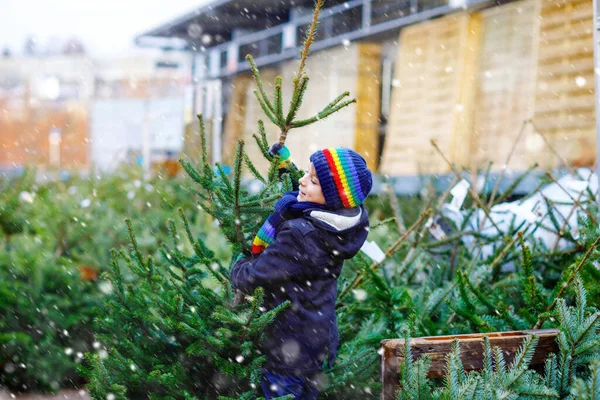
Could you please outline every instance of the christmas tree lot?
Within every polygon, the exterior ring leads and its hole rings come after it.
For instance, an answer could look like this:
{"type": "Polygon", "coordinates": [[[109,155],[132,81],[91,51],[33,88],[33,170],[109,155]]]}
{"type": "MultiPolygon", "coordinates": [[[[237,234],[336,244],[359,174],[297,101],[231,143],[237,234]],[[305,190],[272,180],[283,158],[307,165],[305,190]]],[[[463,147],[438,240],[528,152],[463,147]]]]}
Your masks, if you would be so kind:
{"type": "MultiPolygon", "coordinates": [[[[340,332],[340,347],[336,363],[319,377],[320,399],[379,398],[380,344],[383,339],[403,337],[558,327],[559,353],[547,359],[543,372],[528,368],[538,339],[528,336],[514,361],[508,366],[501,351],[486,345],[483,371],[467,374],[459,358],[460,348],[457,342],[447,357],[447,376],[441,381],[426,379],[428,359],[412,360],[407,346],[405,361],[400,367],[401,399],[462,399],[599,398],[600,302],[597,204],[589,185],[570,206],[577,217],[577,235],[556,210],[561,204],[545,198],[546,218],[522,223],[511,222],[501,230],[490,210],[507,199],[530,170],[502,191],[496,185],[490,194],[488,181],[476,189],[469,187],[467,201],[462,207],[462,224],[450,218],[443,219],[451,232],[442,238],[432,233],[432,217],[443,216],[451,188],[438,197],[433,189],[420,195],[419,212],[408,218],[402,213],[395,194],[368,199],[367,208],[381,211],[381,200],[394,217],[383,219],[374,211],[369,238],[387,249],[377,262],[360,253],[345,264],[339,284],[336,308],[340,332]],[[552,233],[562,243],[561,248],[536,239],[536,229],[552,233]]],[[[239,141],[231,175],[220,165],[209,165],[203,122],[199,117],[202,151],[201,160],[181,160],[200,208],[214,219],[231,246],[231,258],[224,262],[204,233],[196,231],[190,222],[190,210],[182,206],[167,226],[170,238],[160,245],[157,253],[143,252],[133,220],[127,220],[130,248],[113,250],[107,277],[114,286],[96,320],[96,337],[105,353],[89,353],[81,370],[93,399],[246,399],[261,398],[260,375],[265,356],[257,350],[265,329],[289,303],[268,311],[263,306],[263,291],[260,287],[251,295],[237,299],[229,279],[229,270],[240,254],[249,253],[251,242],[275,202],[301,174],[292,164],[281,174],[279,157],[271,155],[263,123],[259,122],[256,143],[271,166],[266,177],[260,174],[245,152],[246,143],[239,141]],[[245,170],[263,185],[254,193],[241,182],[245,170]]],[[[317,115],[304,121],[295,119],[309,81],[304,69],[321,5],[319,1],[306,39],[288,113],[283,112],[281,78],[276,79],[273,99],[268,96],[252,57],[248,58],[258,86],[256,96],[267,118],[280,129],[279,143],[284,144],[290,130],[312,124],[353,103],[347,92],[332,101],[317,115]]]]}
{"type": "MultiPolygon", "coordinates": [[[[103,351],[94,340],[93,321],[110,288],[110,282],[100,278],[100,274],[109,267],[110,255],[108,248],[125,246],[128,242],[127,227],[120,223],[128,215],[136,220],[134,227],[139,234],[140,246],[144,251],[155,252],[160,241],[167,238],[166,221],[167,211],[177,204],[188,209],[197,207],[183,187],[157,177],[152,183],[140,181],[141,170],[130,169],[108,176],[100,176],[87,179],[76,176],[57,181],[36,179],[36,171],[28,170],[20,177],[0,180],[0,389],[16,392],[56,391],[64,387],[81,386],[85,383],[77,373],[76,366],[83,361],[83,354],[88,351],[103,351]],[[143,221],[142,216],[149,217],[150,221],[143,221]]],[[[194,213],[193,228],[209,231],[210,223],[204,216],[194,213]]],[[[226,251],[223,237],[212,234],[209,239],[226,251]]],[[[219,256],[225,258],[230,254],[222,251],[219,256]]]]}

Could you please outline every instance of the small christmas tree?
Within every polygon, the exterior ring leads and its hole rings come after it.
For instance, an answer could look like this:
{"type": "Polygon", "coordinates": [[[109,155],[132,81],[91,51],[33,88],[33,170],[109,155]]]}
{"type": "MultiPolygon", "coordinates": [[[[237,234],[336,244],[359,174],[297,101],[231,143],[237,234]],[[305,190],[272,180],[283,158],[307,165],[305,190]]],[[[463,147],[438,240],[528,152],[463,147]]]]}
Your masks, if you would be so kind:
{"type": "MultiPolygon", "coordinates": [[[[265,328],[288,303],[266,312],[262,307],[263,290],[259,288],[239,305],[235,302],[229,279],[229,269],[240,254],[250,252],[251,241],[281,194],[292,189],[292,181],[301,177],[293,164],[281,169],[279,157],[270,155],[263,122],[259,121],[256,143],[271,165],[267,176],[261,176],[245,152],[243,140],[238,142],[231,177],[218,162],[214,167],[209,165],[203,120],[199,117],[202,152],[198,169],[188,160],[181,160],[182,166],[197,186],[189,190],[198,196],[200,209],[212,216],[232,246],[232,257],[228,260],[219,259],[201,235],[192,233],[189,210],[179,209],[179,223],[169,222],[171,242],[162,244],[159,258],[143,255],[130,221],[127,221],[131,243],[130,251],[113,251],[112,269],[108,276],[114,286],[114,295],[110,296],[98,320],[98,338],[107,351],[104,355],[88,355],[89,367],[80,369],[89,382],[90,396],[103,399],[111,394],[117,398],[231,398],[250,399],[260,393],[260,367],[264,360],[256,346],[265,328]],[[251,193],[240,184],[244,167],[264,186],[258,193],[251,193]],[[194,253],[188,254],[181,250],[184,239],[194,253]]],[[[318,16],[324,1],[318,0],[312,23],[305,40],[288,113],[284,113],[282,101],[282,80],[277,77],[273,100],[267,96],[254,60],[247,56],[259,89],[254,92],[268,119],[280,129],[279,143],[283,145],[290,130],[316,122],[353,103],[347,91],[333,100],[316,116],[303,120],[296,120],[309,80],[303,69],[316,33],[318,16]]]]}

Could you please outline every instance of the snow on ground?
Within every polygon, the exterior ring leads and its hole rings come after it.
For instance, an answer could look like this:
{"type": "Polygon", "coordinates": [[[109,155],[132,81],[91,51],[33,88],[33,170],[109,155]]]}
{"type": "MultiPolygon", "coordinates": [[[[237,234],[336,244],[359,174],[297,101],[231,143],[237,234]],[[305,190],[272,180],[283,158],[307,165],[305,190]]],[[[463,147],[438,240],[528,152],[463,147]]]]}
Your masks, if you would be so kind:
{"type": "Polygon", "coordinates": [[[26,394],[12,395],[10,392],[0,388],[0,400],[10,400],[14,399],[23,400],[91,400],[86,391],[81,390],[62,390],[58,392],[60,393],[54,395],[50,394],[26,394]]]}

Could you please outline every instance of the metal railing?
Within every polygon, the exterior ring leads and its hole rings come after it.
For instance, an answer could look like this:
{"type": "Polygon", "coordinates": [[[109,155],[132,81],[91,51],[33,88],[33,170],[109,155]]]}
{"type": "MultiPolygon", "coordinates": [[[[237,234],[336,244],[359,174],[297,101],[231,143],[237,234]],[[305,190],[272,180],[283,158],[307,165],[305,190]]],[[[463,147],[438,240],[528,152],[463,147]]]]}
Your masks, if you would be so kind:
{"type": "MultiPolygon", "coordinates": [[[[342,42],[354,40],[380,33],[449,13],[465,6],[471,6],[490,1],[488,0],[461,0],[435,0],[354,0],[322,10],[319,18],[320,24],[312,49],[317,50],[337,45],[342,42]]],[[[308,15],[274,27],[244,35],[228,42],[209,49],[209,57],[219,59],[209,63],[209,77],[218,78],[249,70],[249,65],[245,58],[246,54],[251,54],[259,66],[270,64],[296,57],[304,39],[306,30],[310,25],[313,16],[308,15]]]]}

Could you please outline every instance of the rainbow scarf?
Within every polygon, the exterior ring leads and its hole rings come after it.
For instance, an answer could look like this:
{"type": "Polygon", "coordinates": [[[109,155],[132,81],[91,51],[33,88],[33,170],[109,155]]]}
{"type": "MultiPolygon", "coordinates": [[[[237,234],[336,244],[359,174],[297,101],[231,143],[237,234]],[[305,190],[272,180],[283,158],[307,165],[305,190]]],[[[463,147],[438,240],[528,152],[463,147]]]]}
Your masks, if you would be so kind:
{"type": "Polygon", "coordinates": [[[252,248],[252,254],[257,255],[263,252],[275,238],[277,229],[280,223],[285,220],[284,215],[289,212],[295,217],[301,216],[304,210],[311,208],[325,209],[326,206],[310,202],[298,202],[297,197],[299,192],[287,192],[274,204],[274,212],[268,216],[266,220],[258,232],[253,241],[252,248]]]}

